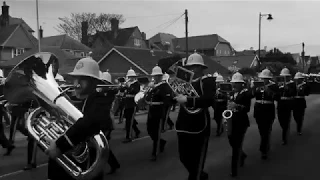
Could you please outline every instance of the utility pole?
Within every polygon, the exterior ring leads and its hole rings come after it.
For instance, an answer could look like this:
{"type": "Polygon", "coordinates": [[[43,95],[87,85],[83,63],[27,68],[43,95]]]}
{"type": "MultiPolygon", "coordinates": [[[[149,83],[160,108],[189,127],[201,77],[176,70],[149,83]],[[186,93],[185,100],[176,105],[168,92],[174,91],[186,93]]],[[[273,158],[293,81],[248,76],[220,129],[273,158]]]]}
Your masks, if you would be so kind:
{"type": "Polygon", "coordinates": [[[304,49],[305,45],[303,41],[302,46],[302,53],[301,54],[302,58],[303,72],[304,74],[305,72],[305,53],[304,49]]]}
{"type": "Polygon", "coordinates": [[[186,44],[185,50],[186,48],[186,61],[187,63],[188,55],[188,11],[186,8],[185,13],[185,29],[186,33],[185,31],[186,35],[185,37],[186,43],[185,46],[186,44]]]}
{"type": "Polygon", "coordinates": [[[38,39],[38,51],[41,52],[41,46],[40,48],[41,44],[40,30],[39,23],[39,13],[38,0],[36,0],[36,11],[37,25],[38,39]]]}

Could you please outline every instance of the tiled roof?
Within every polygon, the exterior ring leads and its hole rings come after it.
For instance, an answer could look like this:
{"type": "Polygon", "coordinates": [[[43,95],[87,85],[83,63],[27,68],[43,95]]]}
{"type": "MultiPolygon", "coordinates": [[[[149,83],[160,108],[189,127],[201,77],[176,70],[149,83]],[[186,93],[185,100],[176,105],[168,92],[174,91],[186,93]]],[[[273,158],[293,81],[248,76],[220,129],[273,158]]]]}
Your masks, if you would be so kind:
{"type": "Polygon", "coordinates": [[[16,25],[10,25],[4,28],[1,28],[0,31],[0,46],[3,46],[4,44],[18,27],[19,27],[19,24],[14,24],[16,25]]]}
{"type": "Polygon", "coordinates": [[[212,57],[213,60],[219,63],[223,66],[227,68],[234,65],[238,68],[249,67],[252,63],[256,56],[257,55],[244,55],[240,56],[230,56],[216,57],[212,57]]]}
{"type": "MultiPolygon", "coordinates": [[[[215,48],[218,43],[226,43],[230,44],[230,43],[218,35],[216,34],[211,34],[213,35],[208,35],[198,36],[188,37],[188,47],[189,51],[191,51],[201,49],[211,49],[215,48]]],[[[185,38],[176,38],[172,40],[175,51],[185,51],[185,38]]]]}
{"type": "MultiPolygon", "coordinates": [[[[169,58],[173,56],[179,56],[182,58],[186,56],[183,54],[179,54],[173,53],[175,54],[170,54],[166,51],[154,50],[153,53],[148,49],[135,48],[127,47],[123,47],[115,46],[114,48],[141,68],[149,74],[151,74],[153,67],[158,64],[159,60],[169,58]]],[[[208,67],[208,72],[211,73],[218,71],[222,73],[227,73],[228,71],[226,68],[220,65],[208,57],[207,56],[203,56],[205,63],[208,67]]]]}
{"type": "Polygon", "coordinates": [[[116,46],[124,46],[127,42],[136,28],[139,28],[136,26],[134,27],[119,29],[116,38],[114,38],[114,35],[112,31],[102,32],[98,32],[92,37],[92,41],[94,41],[98,38],[101,38],[108,41],[112,44],[116,46]]]}
{"type": "MultiPolygon", "coordinates": [[[[43,52],[48,52],[52,53],[58,57],[60,66],[59,71],[60,74],[64,74],[65,72],[66,71],[70,69],[70,66],[72,66],[72,69],[70,70],[73,70],[75,64],[77,64],[73,62],[78,60],[80,59],[67,52],[57,47],[43,46],[41,48],[42,53],[43,52]]],[[[12,67],[14,66],[29,56],[38,52],[38,48],[34,48],[26,52],[21,55],[0,64],[0,67],[12,67]]]]}
{"type": "Polygon", "coordinates": [[[87,52],[91,51],[91,49],[80,42],[72,38],[65,34],[61,35],[47,37],[43,37],[41,40],[41,44],[43,44],[47,46],[55,46],[60,48],[61,49],[79,50],[80,51],[87,52]]]}
{"type": "MultiPolygon", "coordinates": [[[[10,16],[9,19],[9,25],[13,25],[22,24],[23,27],[29,32],[36,32],[21,18],[15,18],[10,16]]],[[[2,19],[2,15],[0,15],[0,22],[2,19]]]]}
{"type": "Polygon", "coordinates": [[[159,47],[163,49],[165,47],[161,47],[163,46],[163,43],[168,42],[171,44],[171,49],[169,49],[173,51],[174,49],[172,40],[176,38],[177,38],[177,37],[171,34],[165,33],[159,33],[155,35],[149,39],[149,43],[156,43],[159,47]]]}

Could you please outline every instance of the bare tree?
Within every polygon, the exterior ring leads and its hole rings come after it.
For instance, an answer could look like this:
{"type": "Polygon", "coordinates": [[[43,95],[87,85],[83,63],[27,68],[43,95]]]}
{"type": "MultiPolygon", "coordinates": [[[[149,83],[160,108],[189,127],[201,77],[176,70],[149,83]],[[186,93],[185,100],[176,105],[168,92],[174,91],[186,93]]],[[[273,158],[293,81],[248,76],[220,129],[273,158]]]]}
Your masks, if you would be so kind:
{"type": "Polygon", "coordinates": [[[98,31],[106,31],[110,30],[111,25],[110,23],[110,19],[115,18],[119,20],[119,24],[123,23],[125,20],[122,14],[109,14],[101,13],[98,15],[95,13],[71,13],[71,16],[69,17],[58,18],[61,22],[56,28],[60,33],[64,33],[75,39],[79,40],[80,42],[82,33],[81,32],[81,22],[86,21],[88,22],[88,34],[93,34],[97,32],[98,31]]]}

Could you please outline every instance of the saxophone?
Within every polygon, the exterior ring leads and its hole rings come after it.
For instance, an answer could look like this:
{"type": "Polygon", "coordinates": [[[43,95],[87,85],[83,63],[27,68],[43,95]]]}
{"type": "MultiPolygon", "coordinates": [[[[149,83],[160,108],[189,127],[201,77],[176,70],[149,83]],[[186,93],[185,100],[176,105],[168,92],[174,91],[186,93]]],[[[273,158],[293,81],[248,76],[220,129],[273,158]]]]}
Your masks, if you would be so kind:
{"type": "MultiPolygon", "coordinates": [[[[57,63],[58,61],[57,57],[50,53],[42,52],[30,56],[25,59],[15,66],[9,74],[5,82],[4,89],[4,97],[11,103],[18,104],[34,100],[39,104],[39,107],[31,111],[26,120],[26,126],[29,133],[38,143],[43,151],[47,150],[50,144],[48,140],[56,140],[66,132],[79,118],[83,117],[82,113],[65,97],[63,92],[55,80],[53,73],[53,63],[57,63]]],[[[86,179],[92,179],[104,170],[109,154],[109,148],[108,141],[102,131],[87,141],[75,146],[71,151],[66,153],[55,159],[62,168],[75,179],[79,180],[86,179]],[[86,168],[80,167],[79,164],[87,165],[86,168]],[[95,155],[91,155],[92,150],[95,155]]]]}

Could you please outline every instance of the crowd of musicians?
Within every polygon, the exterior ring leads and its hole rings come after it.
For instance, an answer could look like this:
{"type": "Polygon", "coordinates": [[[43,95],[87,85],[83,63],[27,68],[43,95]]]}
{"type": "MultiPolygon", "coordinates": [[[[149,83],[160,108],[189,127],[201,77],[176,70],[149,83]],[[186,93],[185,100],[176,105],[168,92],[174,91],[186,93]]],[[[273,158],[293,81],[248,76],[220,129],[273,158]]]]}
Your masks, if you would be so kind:
{"type": "MultiPolygon", "coordinates": [[[[178,149],[181,162],[189,174],[188,180],[208,180],[208,173],[203,170],[211,131],[211,120],[214,119],[217,125],[216,136],[221,136],[225,131],[232,149],[231,170],[231,176],[235,178],[238,174],[238,168],[243,166],[248,155],[242,150],[246,132],[250,124],[248,113],[251,107],[251,102],[254,102],[254,115],[260,135],[260,150],[262,159],[268,159],[270,150],[270,138],[276,116],[282,129],[282,144],[286,146],[289,142],[288,135],[290,131],[291,112],[296,123],[296,130],[298,135],[302,135],[304,116],[306,105],[305,96],[309,95],[310,90],[302,73],[298,72],[293,77],[287,68],[282,69],[280,76],[283,81],[276,81],[268,68],[259,73],[259,81],[246,82],[242,74],[236,72],[232,77],[230,82],[225,80],[223,76],[216,73],[212,75],[204,73],[207,67],[199,54],[195,53],[190,55],[184,67],[194,73],[193,78],[190,83],[198,95],[192,97],[177,93],[171,86],[169,82],[171,77],[158,66],[154,67],[152,71],[152,80],[146,88],[142,88],[133,69],[128,70],[126,78],[118,81],[119,86],[114,86],[98,88],[98,84],[112,84],[111,75],[107,72],[99,74],[99,65],[90,57],[79,60],[73,71],[69,74],[77,88],[72,95],[77,101],[77,106],[85,116],[79,119],[64,135],[52,142],[46,152],[50,157],[48,169],[48,179],[52,180],[65,179],[73,179],[53,160],[101,130],[110,141],[112,129],[114,129],[113,118],[110,114],[116,97],[118,105],[114,113],[120,115],[119,124],[125,119],[126,136],[123,142],[128,143],[139,136],[141,132],[137,125],[138,121],[134,118],[138,107],[135,98],[138,93],[143,94],[142,101],[148,105],[147,126],[147,131],[152,141],[151,148],[151,160],[156,161],[159,153],[165,150],[166,140],[162,137],[167,125],[172,129],[173,123],[169,116],[171,108],[177,104],[181,105],[175,125],[178,139],[178,149]],[[232,115],[226,118],[226,110],[231,110],[232,115]],[[214,109],[213,117],[210,116],[209,107],[214,109]]],[[[32,104],[29,103],[12,107],[12,118],[9,141],[5,136],[2,123],[0,123],[0,144],[8,150],[5,155],[9,155],[14,148],[14,139],[13,135],[17,125],[24,119],[32,104]]],[[[29,137],[28,142],[28,164],[25,170],[36,168],[35,151],[37,142],[29,137]]],[[[110,149],[109,164],[111,168],[110,175],[120,168],[120,164],[110,149]]],[[[93,180],[102,180],[105,175],[101,173],[93,180]]],[[[28,133],[18,128],[23,133],[28,137],[28,133]]]]}

